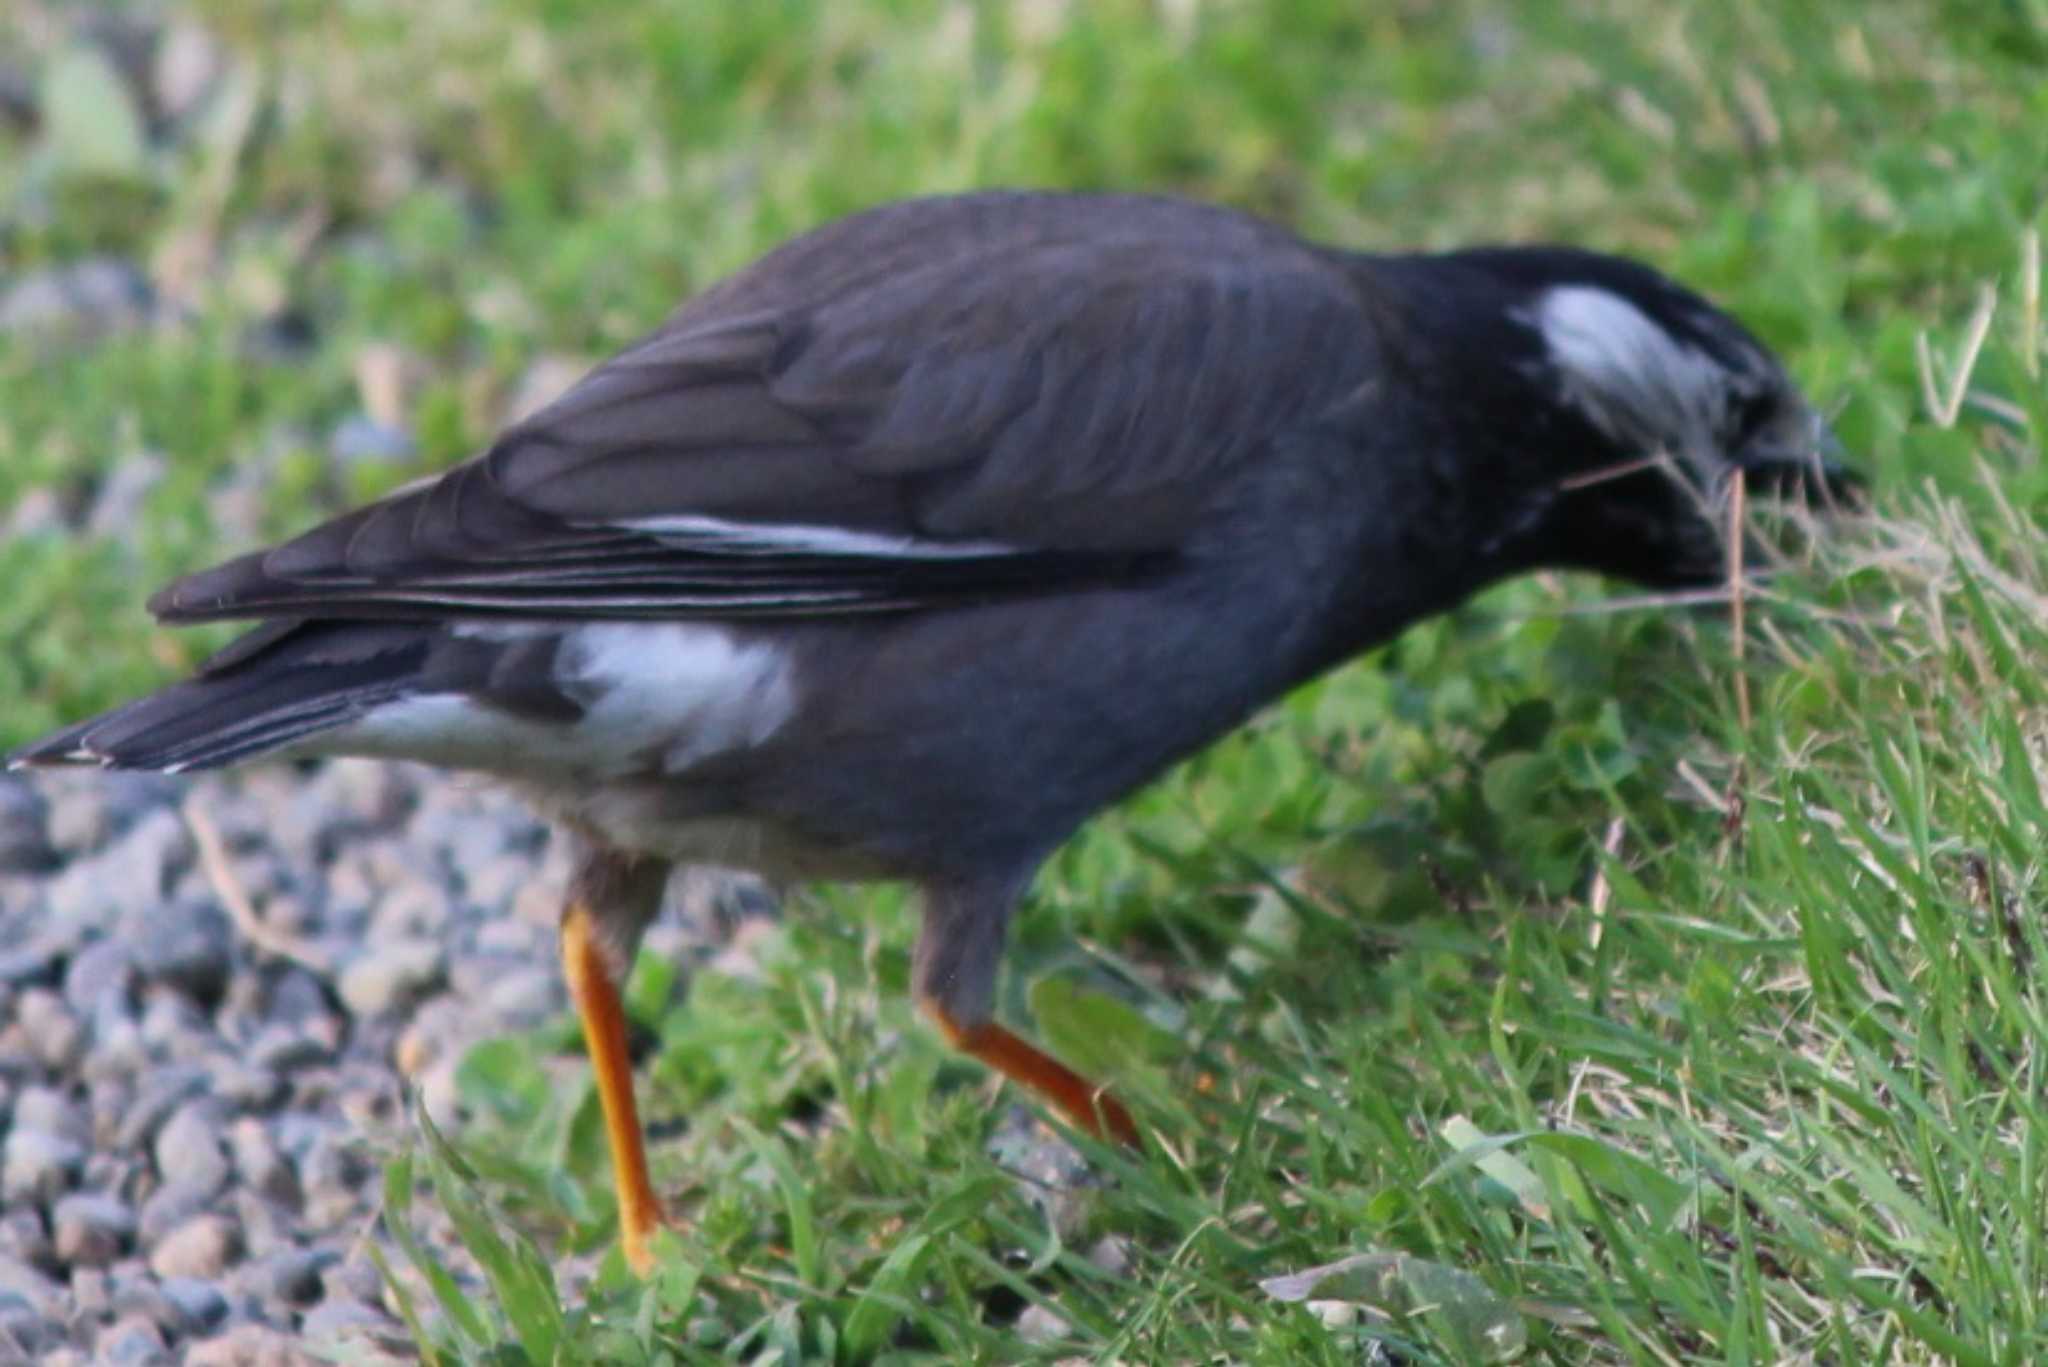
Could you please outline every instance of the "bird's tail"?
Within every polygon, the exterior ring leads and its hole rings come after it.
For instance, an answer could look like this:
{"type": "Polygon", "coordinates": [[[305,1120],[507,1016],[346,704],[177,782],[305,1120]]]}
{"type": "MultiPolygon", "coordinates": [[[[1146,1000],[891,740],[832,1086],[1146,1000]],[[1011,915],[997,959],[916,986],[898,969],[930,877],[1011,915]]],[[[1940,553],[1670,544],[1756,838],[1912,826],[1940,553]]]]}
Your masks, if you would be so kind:
{"type": "Polygon", "coordinates": [[[281,749],[356,720],[378,706],[417,693],[437,632],[408,624],[280,621],[268,623],[236,641],[188,679],[26,746],[9,757],[9,768],[82,764],[111,768],[176,772],[219,767],[281,749]]]}

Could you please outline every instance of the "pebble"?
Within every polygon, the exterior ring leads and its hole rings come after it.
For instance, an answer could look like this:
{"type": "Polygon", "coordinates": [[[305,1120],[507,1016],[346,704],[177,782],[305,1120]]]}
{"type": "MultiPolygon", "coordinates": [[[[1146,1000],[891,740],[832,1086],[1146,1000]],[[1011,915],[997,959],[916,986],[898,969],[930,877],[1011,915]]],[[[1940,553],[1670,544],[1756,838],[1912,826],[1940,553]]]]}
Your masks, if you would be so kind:
{"type": "Polygon", "coordinates": [[[145,1247],[155,1247],[172,1232],[200,1213],[206,1211],[216,1192],[205,1187],[171,1183],[158,1187],[142,1204],[139,1217],[139,1239],[145,1247]]]}
{"type": "Polygon", "coordinates": [[[72,957],[63,979],[63,998],[73,1010],[88,1017],[96,1016],[102,1002],[111,996],[124,1006],[132,1000],[135,983],[134,956],[124,938],[105,938],[88,944],[72,957]]]}
{"type": "Polygon", "coordinates": [[[176,1328],[179,1332],[192,1335],[203,1335],[217,1328],[230,1314],[228,1299],[214,1282],[195,1278],[173,1276],[160,1282],[161,1293],[178,1318],[176,1328]]]}
{"type": "Polygon", "coordinates": [[[32,873],[47,870],[56,864],[58,857],[47,831],[47,803],[37,790],[18,777],[0,777],[0,873],[32,873]]]}
{"type": "Polygon", "coordinates": [[[301,1196],[297,1174],[281,1153],[264,1123],[256,1117],[246,1115],[232,1125],[229,1137],[235,1172],[241,1184],[271,1200],[296,1206],[301,1196]]]}
{"type": "Polygon", "coordinates": [[[156,309],[155,294],[146,276],[134,263],[115,257],[92,257],[62,266],[26,273],[0,291],[0,335],[18,334],[34,338],[61,335],[97,337],[138,327],[147,322],[156,309]]]}
{"type": "Polygon", "coordinates": [[[157,1242],[149,1257],[149,1268],[157,1277],[207,1279],[218,1277],[241,1252],[241,1228],[235,1221],[224,1215],[207,1213],[193,1216],[157,1242]]]}
{"type": "MultiPolygon", "coordinates": [[[[17,1348],[39,1364],[174,1361],[225,1367],[321,1362],[310,1348],[324,1341],[367,1363],[414,1359],[367,1246],[405,1262],[376,1228],[386,1145],[410,1126],[397,1098],[401,1054],[432,1111],[452,1123],[453,1076],[472,1043],[558,1019],[568,1002],[554,964],[555,923],[567,867],[534,819],[510,797],[408,765],[273,766],[193,781],[69,771],[0,779],[0,1208],[0,1363],[17,1348]],[[303,963],[241,939],[199,866],[182,810],[189,799],[210,814],[265,924],[311,948],[303,963]]],[[[472,1263],[444,1222],[423,1220],[420,1233],[465,1280],[472,1263]]],[[[681,958],[706,958],[706,936],[670,917],[660,932],[681,958]]]]}
{"type": "Polygon", "coordinates": [[[86,1146],[78,1141],[44,1131],[16,1128],[8,1133],[5,1144],[4,1161],[0,1161],[0,1193],[8,1204],[25,1203],[46,1204],[67,1189],[84,1164],[87,1154],[86,1146]]]}
{"type": "Polygon", "coordinates": [[[445,971],[445,949],[439,940],[403,938],[378,941],[343,971],[338,987],[343,1004],[358,1015],[373,1016],[416,1001],[445,971]]]}
{"type": "Polygon", "coordinates": [[[0,1254],[0,1301],[10,1297],[26,1303],[44,1316],[55,1316],[61,1312],[65,1296],[61,1286],[34,1266],[13,1256],[0,1254]]]}
{"type": "Polygon", "coordinates": [[[370,461],[399,462],[410,459],[416,449],[412,437],[402,429],[379,422],[365,414],[357,414],[344,419],[336,428],[330,441],[330,450],[338,464],[349,465],[370,461]]]}
{"type": "Polygon", "coordinates": [[[167,467],[162,456],[152,453],[139,453],[116,465],[102,484],[85,519],[85,530],[90,536],[131,545],[135,528],[141,526],[144,505],[150,493],[163,478],[167,467]]]}
{"type": "Polygon", "coordinates": [[[82,1058],[88,1043],[86,1032],[77,1015],[71,1011],[60,994],[47,988],[36,987],[24,990],[16,1001],[15,1014],[30,1050],[45,1067],[54,1073],[63,1074],[75,1069],[82,1058]]]}
{"type": "Polygon", "coordinates": [[[140,1314],[131,1314],[119,1318],[100,1332],[95,1341],[95,1355],[98,1361],[111,1367],[154,1367],[173,1363],[162,1332],[152,1320],[140,1314]]]}
{"type": "Polygon", "coordinates": [[[297,1336],[260,1324],[242,1324],[216,1337],[193,1344],[185,1354],[184,1367],[311,1367],[324,1361],[301,1349],[297,1336]]]}
{"type": "Polygon", "coordinates": [[[99,1191],[69,1194],[57,1201],[52,1214],[54,1254],[58,1262],[66,1266],[103,1267],[115,1261],[136,1236],[137,1219],[134,1211],[117,1197],[99,1191]]]}
{"type": "Polygon", "coordinates": [[[158,1134],[154,1147],[156,1167],[165,1182],[214,1193],[224,1186],[232,1169],[221,1142],[223,1130],[217,1106],[210,1097],[186,1102],[178,1108],[158,1134]]]}
{"type": "Polygon", "coordinates": [[[51,1133],[84,1145],[91,1139],[90,1119],[85,1109],[63,1092],[48,1086],[32,1085],[22,1089],[14,1102],[10,1124],[14,1129],[51,1133]]]}
{"type": "Polygon", "coordinates": [[[120,1148],[138,1148],[152,1140],[165,1121],[184,1100],[204,1092],[207,1076],[203,1068],[190,1065],[174,1065],[155,1069],[143,1082],[116,1136],[115,1143],[120,1148]]]}
{"type": "Polygon", "coordinates": [[[0,1256],[10,1257],[34,1267],[51,1267],[54,1263],[53,1248],[40,1211],[36,1206],[25,1204],[0,1215],[0,1256]]]}
{"type": "Polygon", "coordinates": [[[168,984],[201,1003],[216,1004],[226,989],[231,966],[232,931],[226,913],[212,900],[181,899],[148,909],[147,913],[133,912],[123,918],[125,939],[131,951],[134,967],[144,980],[168,984]]]}
{"type": "Polygon", "coordinates": [[[301,1330],[308,1341],[316,1343],[342,1338],[353,1338],[363,1334],[388,1334],[400,1327],[392,1317],[373,1306],[350,1300],[328,1300],[322,1302],[306,1314],[301,1330]]]}

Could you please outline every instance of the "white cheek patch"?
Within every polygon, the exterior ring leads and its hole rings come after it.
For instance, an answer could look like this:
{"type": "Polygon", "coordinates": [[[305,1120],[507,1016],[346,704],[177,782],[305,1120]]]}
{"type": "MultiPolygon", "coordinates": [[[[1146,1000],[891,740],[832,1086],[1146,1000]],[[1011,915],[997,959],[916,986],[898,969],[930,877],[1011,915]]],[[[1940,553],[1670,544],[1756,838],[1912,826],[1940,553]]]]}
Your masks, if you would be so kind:
{"type": "MultiPolygon", "coordinates": [[[[788,654],[772,644],[744,640],[725,628],[671,623],[600,623],[567,628],[557,658],[556,685],[587,709],[575,723],[559,724],[522,719],[454,693],[419,696],[388,704],[334,734],[322,750],[400,758],[534,778],[621,777],[654,768],[673,774],[717,754],[763,743],[786,723],[796,708],[796,692],[788,654]]],[[[508,636],[546,628],[511,627],[508,636]]],[[[468,634],[499,635],[489,628],[468,634]]]]}
{"type": "Polygon", "coordinates": [[[1695,460],[1715,451],[1717,428],[1729,396],[1731,376],[1712,357],[1678,340],[1624,297],[1592,286],[1564,286],[1545,292],[1532,319],[1563,383],[1564,397],[1580,409],[1603,433],[1618,441],[1642,444],[1695,460]]]}

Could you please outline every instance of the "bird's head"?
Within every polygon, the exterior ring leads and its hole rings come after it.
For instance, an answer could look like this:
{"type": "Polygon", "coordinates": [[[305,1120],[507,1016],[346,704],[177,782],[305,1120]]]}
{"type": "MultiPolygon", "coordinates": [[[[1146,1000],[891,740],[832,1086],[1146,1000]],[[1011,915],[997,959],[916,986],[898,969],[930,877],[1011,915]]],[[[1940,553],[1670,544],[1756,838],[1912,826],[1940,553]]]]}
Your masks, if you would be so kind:
{"type": "Polygon", "coordinates": [[[1518,477],[1503,482],[1507,535],[1528,563],[1588,568],[1660,587],[1710,583],[1725,574],[1727,492],[1738,470],[1750,491],[1802,494],[1823,501],[1852,495],[1856,478],[1832,459],[1832,437],[1773,354],[1734,318],[1649,268],[1625,259],[1557,248],[1501,248],[1460,253],[1442,259],[1493,296],[1491,333],[1505,368],[1494,400],[1511,395],[1520,423],[1509,422],[1507,465],[1518,477]]]}

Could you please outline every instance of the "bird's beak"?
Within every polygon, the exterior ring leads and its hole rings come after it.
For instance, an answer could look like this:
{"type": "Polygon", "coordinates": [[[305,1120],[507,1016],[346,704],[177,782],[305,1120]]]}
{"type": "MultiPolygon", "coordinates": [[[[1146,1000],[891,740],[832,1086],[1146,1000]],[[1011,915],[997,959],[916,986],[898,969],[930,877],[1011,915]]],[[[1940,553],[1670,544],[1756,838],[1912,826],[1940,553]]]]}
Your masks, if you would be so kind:
{"type": "Polygon", "coordinates": [[[1867,481],[1847,460],[1841,444],[1832,431],[1817,421],[1810,439],[1796,444],[1757,444],[1744,451],[1737,462],[1753,490],[1806,501],[1824,510],[1864,505],[1867,481]]]}

